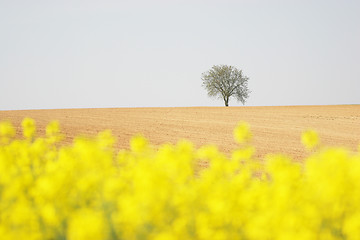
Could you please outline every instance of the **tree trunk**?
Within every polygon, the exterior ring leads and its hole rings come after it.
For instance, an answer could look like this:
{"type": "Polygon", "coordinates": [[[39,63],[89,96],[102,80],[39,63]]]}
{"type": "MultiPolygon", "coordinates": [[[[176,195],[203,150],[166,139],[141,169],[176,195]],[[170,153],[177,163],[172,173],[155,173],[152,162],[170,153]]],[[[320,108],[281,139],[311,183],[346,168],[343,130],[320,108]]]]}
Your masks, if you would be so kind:
{"type": "Polygon", "coordinates": [[[225,99],[224,97],[225,105],[227,108],[228,106],[229,98],[227,96],[225,99]]]}

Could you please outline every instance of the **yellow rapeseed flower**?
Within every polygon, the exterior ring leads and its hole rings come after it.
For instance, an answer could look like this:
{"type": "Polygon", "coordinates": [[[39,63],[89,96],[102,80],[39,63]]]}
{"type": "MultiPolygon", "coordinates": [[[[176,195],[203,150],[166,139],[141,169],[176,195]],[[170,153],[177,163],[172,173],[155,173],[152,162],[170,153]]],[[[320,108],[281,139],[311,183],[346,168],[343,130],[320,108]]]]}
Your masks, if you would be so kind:
{"type": "Polygon", "coordinates": [[[319,137],[317,132],[313,130],[308,130],[304,132],[303,133],[301,137],[302,144],[308,149],[310,150],[313,149],[318,146],[320,141],[319,142],[319,137]]]}
{"type": "Polygon", "coordinates": [[[45,223],[50,226],[58,227],[58,226],[60,222],[58,217],[58,213],[56,213],[55,207],[49,204],[45,205],[41,208],[40,213],[45,223]]]}
{"type": "Polygon", "coordinates": [[[15,136],[15,130],[11,122],[6,121],[4,122],[0,122],[0,143],[5,143],[5,144],[9,142],[9,140],[15,136]]]}
{"type": "Polygon", "coordinates": [[[25,118],[22,122],[23,133],[24,137],[28,139],[32,139],[35,135],[36,128],[34,119],[29,118],[25,118]]]}
{"type": "Polygon", "coordinates": [[[237,143],[241,144],[246,143],[250,141],[252,137],[252,134],[250,130],[250,126],[248,123],[244,122],[240,122],[236,127],[234,131],[234,138],[237,143]]]}
{"type": "Polygon", "coordinates": [[[142,135],[138,135],[132,138],[131,137],[130,144],[131,150],[135,152],[139,152],[143,151],[147,148],[148,144],[147,138],[146,140],[142,135]]]}
{"type": "Polygon", "coordinates": [[[253,156],[255,152],[255,148],[252,146],[248,147],[246,147],[242,149],[235,150],[232,154],[232,159],[245,161],[251,159],[253,156]]]}
{"type": "Polygon", "coordinates": [[[81,209],[76,212],[70,219],[67,234],[67,239],[72,240],[94,240],[107,239],[107,228],[104,217],[103,217],[102,213],[92,209],[81,209]]]}
{"type": "Polygon", "coordinates": [[[103,131],[98,134],[98,137],[97,135],[99,145],[104,148],[110,148],[114,146],[116,140],[115,139],[112,134],[111,130],[108,129],[108,130],[103,131]]]}
{"type": "Polygon", "coordinates": [[[58,121],[53,121],[49,123],[46,127],[46,133],[47,137],[49,137],[59,134],[60,130],[60,126],[58,121]]]}
{"type": "Polygon", "coordinates": [[[11,122],[6,121],[4,122],[0,122],[0,137],[14,137],[15,133],[15,130],[11,122]]]}
{"type": "MultiPolygon", "coordinates": [[[[62,145],[50,139],[60,134],[58,123],[53,122],[48,125],[45,138],[35,137],[35,121],[25,118],[23,122],[25,140],[16,140],[9,124],[0,125],[0,136],[8,136],[8,141],[0,143],[0,239],[61,239],[78,240],[105,239],[109,240],[122,239],[295,239],[360,239],[360,155],[343,148],[330,148],[318,149],[300,164],[282,154],[269,154],[262,160],[254,159],[255,148],[248,143],[251,138],[250,126],[240,122],[234,133],[235,140],[241,145],[229,155],[222,153],[216,145],[197,148],[189,141],[179,141],[176,145],[164,144],[158,147],[151,146],[145,137],[139,136],[132,138],[129,150],[123,149],[116,153],[113,146],[115,140],[110,131],[105,131],[93,138],[76,138],[72,145],[62,145]]],[[[318,145],[318,135],[310,131],[303,134],[305,146],[312,149],[318,145]]]]}

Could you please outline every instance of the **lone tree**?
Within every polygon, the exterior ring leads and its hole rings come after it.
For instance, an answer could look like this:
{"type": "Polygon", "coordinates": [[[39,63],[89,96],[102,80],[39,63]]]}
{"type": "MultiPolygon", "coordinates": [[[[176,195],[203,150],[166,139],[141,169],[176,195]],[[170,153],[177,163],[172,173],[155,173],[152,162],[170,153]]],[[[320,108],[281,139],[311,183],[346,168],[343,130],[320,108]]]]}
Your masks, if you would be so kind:
{"type": "Polygon", "coordinates": [[[222,65],[214,65],[210,70],[202,74],[202,84],[207,91],[210,97],[218,97],[224,100],[226,108],[229,103],[229,99],[232,95],[234,97],[239,101],[241,101],[244,105],[246,100],[249,96],[248,81],[249,78],[243,75],[242,71],[232,66],[222,65]]]}

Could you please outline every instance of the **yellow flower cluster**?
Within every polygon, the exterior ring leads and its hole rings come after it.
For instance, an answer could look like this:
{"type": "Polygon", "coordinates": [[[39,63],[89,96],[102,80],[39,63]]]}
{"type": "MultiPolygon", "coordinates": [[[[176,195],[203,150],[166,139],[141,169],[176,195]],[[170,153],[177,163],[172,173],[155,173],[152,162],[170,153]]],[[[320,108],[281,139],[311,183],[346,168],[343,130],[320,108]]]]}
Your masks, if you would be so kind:
{"type": "MultiPolygon", "coordinates": [[[[205,146],[195,150],[191,142],[181,140],[177,145],[166,144],[156,148],[151,146],[143,136],[136,136],[131,141],[131,150],[114,151],[115,140],[110,131],[105,131],[92,139],[76,138],[71,146],[60,145],[61,136],[58,122],[51,122],[46,129],[46,138],[36,138],[35,121],[26,118],[22,123],[25,140],[14,139],[15,132],[10,122],[0,123],[0,239],[50,239],[88,240],[113,239],[274,239],[284,240],[291,239],[360,239],[360,152],[355,153],[342,148],[320,148],[301,164],[294,163],[288,157],[281,155],[270,155],[262,162],[253,158],[255,149],[248,143],[251,138],[250,126],[242,122],[234,131],[235,140],[241,145],[228,157],[213,146],[205,146]],[[209,168],[199,168],[200,161],[209,161],[209,168]]],[[[314,146],[314,135],[303,136],[304,143],[314,146]]]]}

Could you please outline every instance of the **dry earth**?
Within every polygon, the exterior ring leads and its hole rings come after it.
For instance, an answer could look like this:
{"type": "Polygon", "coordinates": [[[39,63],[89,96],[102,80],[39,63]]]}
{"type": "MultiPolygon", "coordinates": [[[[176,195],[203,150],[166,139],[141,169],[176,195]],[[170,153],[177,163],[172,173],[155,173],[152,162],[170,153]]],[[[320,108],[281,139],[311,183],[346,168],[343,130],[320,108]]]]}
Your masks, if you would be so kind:
{"type": "Polygon", "coordinates": [[[103,109],[68,109],[0,111],[0,121],[9,120],[17,127],[17,135],[21,137],[21,120],[25,117],[30,117],[36,119],[39,135],[44,135],[45,127],[50,120],[59,120],[66,137],[65,141],[70,144],[75,135],[93,135],[102,130],[111,129],[117,140],[117,148],[128,148],[131,136],[141,132],[152,144],[157,145],[168,142],[173,143],[180,139],[188,139],[194,142],[197,147],[206,144],[216,144],[222,151],[229,153],[237,147],[233,139],[232,132],[238,121],[242,120],[250,122],[254,136],[252,143],[257,148],[256,157],[262,157],[268,153],[285,153],[297,160],[304,158],[307,154],[301,144],[300,139],[301,132],[306,129],[312,128],[318,131],[323,144],[334,146],[340,145],[356,150],[360,142],[360,105],[340,105],[336,106],[290,106],[268,107],[197,107],[175,108],[125,108],[103,109]]]}

